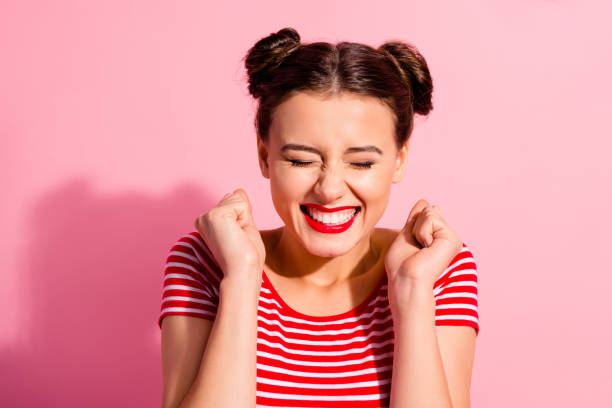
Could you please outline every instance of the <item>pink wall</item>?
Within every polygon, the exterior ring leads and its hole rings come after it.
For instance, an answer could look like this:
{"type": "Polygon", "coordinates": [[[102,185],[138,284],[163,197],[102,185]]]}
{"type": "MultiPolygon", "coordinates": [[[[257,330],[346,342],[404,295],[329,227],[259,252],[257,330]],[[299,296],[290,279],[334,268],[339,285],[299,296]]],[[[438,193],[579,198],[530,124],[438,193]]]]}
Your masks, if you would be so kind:
{"type": "Polygon", "coordinates": [[[479,268],[480,331],[472,385],[473,407],[602,406],[609,404],[612,328],[610,299],[611,163],[612,26],[610,2],[556,1],[385,2],[311,1],[288,6],[289,2],[101,1],[3,1],[0,13],[0,133],[1,199],[0,223],[5,233],[0,246],[0,405],[15,407],[52,406],[159,406],[161,394],[160,332],[157,327],[164,259],[171,243],[192,228],[194,218],[235,187],[244,187],[253,199],[255,217],[261,229],[279,225],[256,161],[252,102],[247,93],[240,59],[257,39],[285,26],[294,26],[306,41],[356,41],[376,45],[394,37],[413,42],[427,58],[435,83],[434,112],[415,127],[407,176],[394,190],[389,207],[379,226],[400,228],[413,204],[422,197],[442,208],[447,220],[472,248],[479,268]]]}

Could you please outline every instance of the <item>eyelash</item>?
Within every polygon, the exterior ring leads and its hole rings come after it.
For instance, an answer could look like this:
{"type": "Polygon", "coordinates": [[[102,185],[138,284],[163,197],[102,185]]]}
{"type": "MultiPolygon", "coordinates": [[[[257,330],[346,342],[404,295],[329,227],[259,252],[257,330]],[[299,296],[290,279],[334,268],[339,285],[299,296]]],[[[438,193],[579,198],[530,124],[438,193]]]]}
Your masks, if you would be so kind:
{"type": "MultiPolygon", "coordinates": [[[[291,164],[291,166],[298,167],[304,167],[312,163],[308,161],[288,160],[291,164]]],[[[355,162],[350,164],[354,165],[360,168],[367,169],[371,168],[371,166],[375,163],[371,162],[364,162],[358,163],[360,162],[355,162]]]]}

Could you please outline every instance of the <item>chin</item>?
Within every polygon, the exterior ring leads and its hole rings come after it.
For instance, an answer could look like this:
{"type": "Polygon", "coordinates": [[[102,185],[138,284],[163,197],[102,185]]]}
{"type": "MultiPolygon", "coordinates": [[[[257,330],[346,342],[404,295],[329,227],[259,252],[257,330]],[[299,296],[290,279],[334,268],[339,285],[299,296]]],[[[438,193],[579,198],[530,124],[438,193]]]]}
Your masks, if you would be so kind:
{"type": "Polygon", "coordinates": [[[305,244],[307,243],[302,242],[302,244],[307,251],[312,254],[319,257],[328,258],[336,257],[344,255],[349,252],[355,247],[356,243],[351,244],[345,240],[340,240],[341,242],[332,243],[328,242],[324,242],[305,244]]]}

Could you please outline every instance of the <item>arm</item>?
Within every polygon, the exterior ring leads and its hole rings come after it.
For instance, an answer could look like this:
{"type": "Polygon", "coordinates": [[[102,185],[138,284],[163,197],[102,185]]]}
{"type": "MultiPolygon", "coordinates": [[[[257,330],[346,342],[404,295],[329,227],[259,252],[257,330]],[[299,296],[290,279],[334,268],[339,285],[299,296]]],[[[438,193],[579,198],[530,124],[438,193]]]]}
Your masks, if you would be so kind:
{"type": "Polygon", "coordinates": [[[405,296],[399,303],[405,306],[401,310],[392,307],[395,335],[395,343],[390,407],[420,406],[466,408],[470,408],[470,385],[475,351],[476,331],[470,326],[435,326],[435,299],[429,284],[411,280],[401,283],[402,288],[396,287],[396,296],[405,296]]]}
{"type": "Polygon", "coordinates": [[[181,238],[172,248],[166,263],[162,304],[159,320],[160,324],[165,316],[174,314],[201,317],[213,321],[211,325],[197,325],[191,317],[173,321],[167,328],[170,343],[161,349],[165,352],[164,381],[164,407],[227,407],[231,406],[254,407],[256,400],[257,313],[265,252],[265,247],[253,221],[250,203],[244,189],[236,189],[234,193],[226,194],[214,208],[196,218],[194,225],[197,230],[181,238]]]}
{"type": "Polygon", "coordinates": [[[240,276],[241,279],[225,278],[220,283],[218,311],[202,359],[198,373],[187,394],[180,404],[181,408],[196,407],[204,408],[213,407],[254,407],[256,399],[256,365],[257,309],[261,280],[258,274],[252,273],[244,274],[233,272],[232,276],[240,276]]]}
{"type": "Polygon", "coordinates": [[[389,278],[388,292],[395,333],[393,371],[389,405],[394,408],[421,407],[469,408],[470,381],[475,345],[475,331],[458,326],[471,326],[478,332],[477,293],[476,268],[470,252],[457,233],[446,224],[437,205],[430,206],[426,200],[420,199],[411,210],[406,223],[392,244],[385,258],[385,264],[389,278]],[[436,326],[456,326],[442,329],[436,326]],[[434,288],[439,281],[443,284],[434,288]]]}
{"type": "Polygon", "coordinates": [[[162,394],[162,408],[172,408],[177,407],[188,391],[197,376],[202,358],[213,323],[213,319],[180,315],[167,315],[161,323],[161,354],[163,387],[162,394]]]}
{"type": "Polygon", "coordinates": [[[402,307],[392,307],[392,312],[395,338],[393,368],[390,402],[390,408],[413,407],[420,407],[453,408],[451,398],[437,339],[435,321],[435,299],[430,285],[415,281],[406,279],[389,288],[402,307]]]}
{"type": "Polygon", "coordinates": [[[439,347],[454,408],[470,408],[470,393],[472,373],[476,344],[476,332],[474,328],[469,326],[442,326],[436,328],[439,347]]]}

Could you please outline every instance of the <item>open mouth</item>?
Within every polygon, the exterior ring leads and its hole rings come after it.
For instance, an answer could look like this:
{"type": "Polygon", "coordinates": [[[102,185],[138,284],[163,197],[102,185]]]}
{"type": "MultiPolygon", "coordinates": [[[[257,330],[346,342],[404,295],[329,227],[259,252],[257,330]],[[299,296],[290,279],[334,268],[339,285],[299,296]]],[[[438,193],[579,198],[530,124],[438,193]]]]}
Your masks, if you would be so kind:
{"type": "Polygon", "coordinates": [[[329,212],[327,211],[322,211],[318,209],[304,205],[300,205],[300,209],[308,219],[321,225],[331,227],[343,226],[351,222],[361,209],[361,207],[350,208],[342,210],[329,212]]]}

